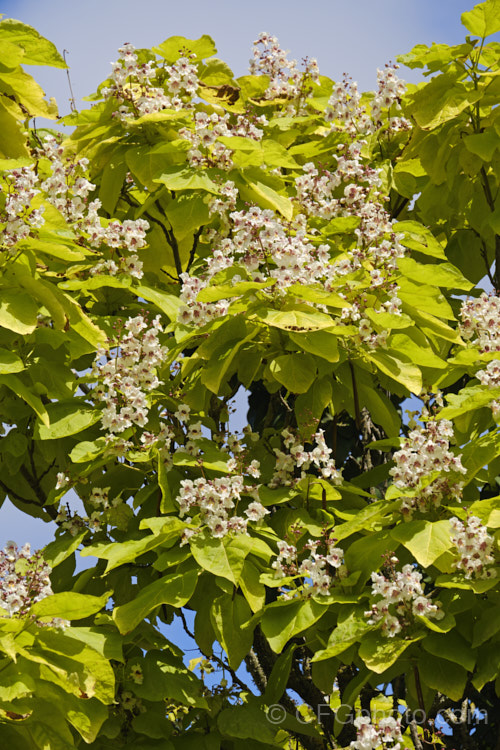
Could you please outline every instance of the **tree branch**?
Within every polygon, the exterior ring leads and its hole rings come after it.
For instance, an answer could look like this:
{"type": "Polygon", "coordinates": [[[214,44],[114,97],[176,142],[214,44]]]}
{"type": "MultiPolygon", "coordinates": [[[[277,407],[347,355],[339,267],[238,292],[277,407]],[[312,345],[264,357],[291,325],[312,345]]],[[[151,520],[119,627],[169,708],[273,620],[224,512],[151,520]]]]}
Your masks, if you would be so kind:
{"type": "MultiPolygon", "coordinates": [[[[334,748],[333,729],[335,715],[325,700],[325,695],[314,683],[309,675],[300,670],[300,665],[298,660],[294,657],[286,688],[295,691],[312,709],[327,736],[330,746],[334,748]]],[[[254,631],[254,644],[252,662],[252,667],[256,670],[257,678],[262,684],[266,684],[277,657],[271,649],[259,626],[254,631]]],[[[320,747],[313,738],[307,738],[307,742],[301,734],[300,741],[309,750],[315,750],[320,747]]],[[[263,691],[256,682],[258,689],[263,691]]]]}
{"type": "MultiPolygon", "coordinates": [[[[491,212],[495,212],[495,200],[492,194],[488,178],[484,165],[483,165],[480,170],[482,186],[486,201],[491,212]]],[[[496,290],[500,292],[500,237],[497,233],[495,237],[495,266],[494,285],[496,290]]]]}
{"type": "MultiPolygon", "coordinates": [[[[153,216],[149,212],[145,211],[142,213],[151,221],[160,227],[168,243],[172,250],[174,258],[174,263],[178,277],[179,277],[183,271],[179,253],[178,244],[173,231],[170,231],[163,223],[163,222],[153,216]]],[[[135,205],[128,195],[122,195],[124,201],[133,207],[135,205]]]]}
{"type": "Polygon", "coordinates": [[[402,198],[400,202],[396,202],[395,206],[391,212],[391,219],[397,219],[400,214],[409,202],[409,200],[411,199],[400,196],[402,198]]]}
{"type": "Polygon", "coordinates": [[[186,272],[189,271],[195,256],[196,249],[198,244],[199,236],[200,238],[203,228],[204,227],[200,227],[194,235],[193,238],[193,243],[186,268],[186,272]]]}
{"type": "Polygon", "coordinates": [[[348,360],[348,364],[350,369],[351,375],[352,384],[353,392],[353,397],[355,413],[355,421],[357,429],[361,431],[361,420],[358,394],[356,381],[355,377],[354,368],[350,360],[348,360]]]}
{"type": "Polygon", "coordinates": [[[255,685],[262,695],[264,693],[267,686],[267,678],[263,670],[256,653],[252,647],[245,658],[245,663],[254,681],[255,685]]]}
{"type": "MultiPolygon", "coordinates": [[[[234,684],[238,684],[244,692],[249,690],[247,685],[241,681],[232,668],[212,652],[211,655],[206,654],[200,649],[200,651],[206,659],[209,659],[214,661],[221,667],[230,674],[234,684]]],[[[188,627],[183,610],[180,607],[177,613],[181,619],[186,634],[193,639],[199,649],[194,633],[188,627]]]]}
{"type": "Polygon", "coordinates": [[[411,720],[409,724],[410,733],[412,741],[416,750],[424,750],[422,743],[418,734],[417,724],[415,720],[411,720]]]}

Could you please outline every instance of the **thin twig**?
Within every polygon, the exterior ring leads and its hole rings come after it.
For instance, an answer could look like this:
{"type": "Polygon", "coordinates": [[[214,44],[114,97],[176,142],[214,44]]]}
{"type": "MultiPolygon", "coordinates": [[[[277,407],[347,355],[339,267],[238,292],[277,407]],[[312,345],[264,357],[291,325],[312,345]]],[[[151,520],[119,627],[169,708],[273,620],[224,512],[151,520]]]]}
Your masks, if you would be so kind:
{"type": "MultiPolygon", "coordinates": [[[[75,99],[72,87],[70,75],[69,70],[69,65],[66,70],[67,77],[68,79],[68,83],[71,95],[70,100],[70,106],[71,112],[77,111],[75,99]]],[[[63,59],[67,65],[66,56],[70,52],[64,48],[63,53],[63,59]]]]}
{"type": "Polygon", "coordinates": [[[412,741],[414,745],[415,750],[423,750],[423,745],[418,734],[417,725],[416,721],[412,720],[409,724],[409,727],[412,741]]]}
{"type": "MultiPolygon", "coordinates": [[[[205,653],[200,649],[199,650],[206,658],[214,661],[231,675],[234,684],[238,684],[244,691],[248,691],[248,686],[243,683],[238,677],[232,668],[221,659],[213,653],[209,655],[205,653]]],[[[180,608],[176,613],[180,616],[185,632],[190,637],[197,643],[194,635],[187,624],[184,613],[180,608]]]]}
{"type": "Polygon", "coordinates": [[[348,360],[348,364],[350,369],[352,382],[353,394],[354,405],[355,413],[355,421],[357,429],[361,431],[361,419],[358,394],[356,381],[355,377],[354,368],[350,360],[348,360]]]}
{"type": "Polygon", "coordinates": [[[191,266],[195,256],[195,254],[199,239],[203,230],[203,227],[200,227],[196,232],[193,237],[193,243],[186,268],[186,272],[188,272],[191,266]]]}

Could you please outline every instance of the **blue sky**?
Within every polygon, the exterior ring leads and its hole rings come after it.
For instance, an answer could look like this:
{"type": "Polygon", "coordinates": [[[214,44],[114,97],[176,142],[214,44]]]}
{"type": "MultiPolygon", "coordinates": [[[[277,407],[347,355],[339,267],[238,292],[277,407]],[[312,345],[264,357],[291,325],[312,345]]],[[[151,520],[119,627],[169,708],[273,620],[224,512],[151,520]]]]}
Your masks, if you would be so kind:
{"type": "MultiPolygon", "coordinates": [[[[254,0],[251,4],[234,0],[191,0],[187,2],[168,0],[86,0],[82,3],[63,0],[4,0],[0,5],[0,13],[31,25],[56,44],[60,51],[66,48],[74,93],[77,101],[94,91],[99,83],[110,75],[110,62],[117,59],[116,49],[124,42],[130,42],[137,47],[151,47],[174,35],[196,38],[207,33],[215,39],[219,56],[231,66],[236,76],[246,74],[253,40],[264,30],[274,33],[293,58],[317,57],[321,73],[338,80],[347,71],[364,91],[375,86],[377,68],[420,43],[443,42],[453,44],[462,42],[465,32],[460,22],[460,14],[474,6],[473,0],[319,0],[313,3],[302,0],[254,0]]],[[[12,538],[20,544],[29,541],[36,549],[50,542],[55,526],[21,514],[7,500],[0,509],[0,546],[12,538]]],[[[50,96],[56,97],[62,115],[69,111],[69,90],[65,71],[40,68],[29,68],[50,96]]],[[[409,81],[419,81],[418,72],[401,70],[400,76],[409,81]]]]}
{"type": "MultiPolygon", "coordinates": [[[[67,49],[74,93],[77,100],[90,93],[110,74],[110,62],[116,60],[116,50],[123,42],[130,42],[137,47],[152,47],[173,34],[195,39],[203,34],[210,34],[216,42],[219,56],[231,66],[236,75],[245,75],[253,39],[264,29],[279,37],[281,45],[299,60],[308,55],[317,58],[321,72],[335,79],[347,71],[365,91],[375,85],[376,68],[410,50],[415,44],[433,42],[458,43],[464,38],[459,15],[473,6],[473,0],[336,0],[317,0],[311,3],[300,0],[253,0],[250,4],[231,0],[191,0],[187,2],[176,0],[86,0],[82,3],[63,0],[4,0],[0,5],[0,12],[29,24],[56,44],[59,50],[67,49]]],[[[69,92],[65,71],[38,69],[36,78],[59,103],[62,115],[68,111],[69,92]]],[[[406,78],[416,80],[415,73],[406,78]]]]}

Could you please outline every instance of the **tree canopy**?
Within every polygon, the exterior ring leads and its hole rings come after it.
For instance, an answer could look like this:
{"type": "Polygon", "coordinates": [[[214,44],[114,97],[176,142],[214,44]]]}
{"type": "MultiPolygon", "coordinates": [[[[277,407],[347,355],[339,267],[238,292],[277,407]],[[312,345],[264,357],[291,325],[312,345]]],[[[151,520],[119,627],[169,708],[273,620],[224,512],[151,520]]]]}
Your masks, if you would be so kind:
{"type": "Polygon", "coordinates": [[[249,74],[236,79],[210,38],[171,37],[149,51],[124,44],[109,76],[88,99],[89,107],[61,118],[69,133],[36,124],[59,116],[25,66],[67,66],[54,45],[19,20],[0,21],[0,405],[2,421],[0,495],[29,515],[57,522],[56,538],[39,553],[10,542],[0,554],[0,740],[13,749],[223,750],[452,748],[494,750],[500,740],[500,432],[500,42],[500,1],[487,0],[461,16],[468,36],[458,45],[418,45],[397,62],[425,74],[423,83],[406,85],[396,64],[377,71],[378,90],[361,94],[353,80],[332,81],[311,57],[298,66],[267,32],[256,40],[249,74]],[[235,430],[234,397],[248,395],[248,414],[235,430]],[[192,645],[190,650],[175,642],[181,628],[192,645]],[[76,564],[79,556],[96,561],[89,568],[76,564]]]}

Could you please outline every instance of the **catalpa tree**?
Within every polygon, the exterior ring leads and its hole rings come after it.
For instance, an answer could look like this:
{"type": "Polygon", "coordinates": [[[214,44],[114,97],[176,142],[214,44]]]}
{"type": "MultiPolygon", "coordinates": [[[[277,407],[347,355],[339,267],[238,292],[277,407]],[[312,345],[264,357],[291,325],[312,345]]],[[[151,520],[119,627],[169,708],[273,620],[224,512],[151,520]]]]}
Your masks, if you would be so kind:
{"type": "Polygon", "coordinates": [[[30,27],[10,19],[0,22],[0,185],[0,395],[2,422],[0,492],[23,512],[58,524],[54,540],[40,553],[10,542],[0,555],[0,739],[11,749],[223,750],[452,748],[494,750],[500,739],[499,477],[500,473],[500,107],[499,44],[487,38],[500,31],[500,2],[487,0],[461,16],[468,35],[461,45],[418,45],[399,62],[422,70],[429,80],[406,87],[396,66],[377,71],[377,91],[361,94],[350,79],[335,82],[320,73],[314,58],[298,66],[268,33],[256,40],[249,75],[235,79],[210,39],[171,38],[149,51],[124,44],[110,76],[90,98],[89,108],[63,118],[71,135],[35,126],[34,117],[57,118],[25,65],[66,66],[55,47],[30,27]],[[248,396],[248,416],[232,414],[236,394],[248,396]]]}

